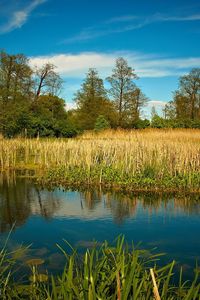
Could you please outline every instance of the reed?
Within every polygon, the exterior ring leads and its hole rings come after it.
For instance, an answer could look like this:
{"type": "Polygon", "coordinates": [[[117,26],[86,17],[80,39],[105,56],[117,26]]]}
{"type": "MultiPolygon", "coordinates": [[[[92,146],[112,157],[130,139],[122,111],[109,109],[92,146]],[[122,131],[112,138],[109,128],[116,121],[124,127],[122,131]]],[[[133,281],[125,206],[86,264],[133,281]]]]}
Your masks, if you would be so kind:
{"type": "MultiPolygon", "coordinates": [[[[66,259],[66,264],[60,275],[54,276],[47,273],[40,274],[40,265],[44,262],[40,259],[33,259],[26,262],[31,268],[26,275],[28,279],[23,282],[14,279],[13,275],[14,269],[13,264],[9,265],[6,250],[1,251],[1,269],[6,265],[10,268],[9,272],[4,273],[0,278],[0,282],[1,294],[0,299],[7,300],[16,299],[47,300],[67,299],[86,300],[91,299],[114,300],[126,300],[130,299],[137,300],[151,300],[156,299],[169,300],[195,300],[199,299],[200,288],[198,267],[194,271],[194,279],[191,281],[184,281],[182,271],[180,271],[179,278],[177,285],[174,284],[174,271],[175,261],[163,267],[158,267],[158,261],[162,255],[156,254],[152,255],[149,251],[136,249],[132,244],[132,248],[126,244],[123,237],[118,237],[114,246],[110,246],[106,241],[100,247],[94,244],[93,248],[89,249],[82,255],[78,254],[72,248],[70,256],[66,250],[58,246],[63,253],[66,259]]],[[[70,246],[66,240],[66,247],[70,246]]]]}
{"type": "Polygon", "coordinates": [[[8,140],[4,139],[0,139],[0,168],[2,171],[10,169],[26,169],[35,170],[37,176],[41,175],[50,182],[66,184],[97,184],[127,186],[137,188],[143,187],[150,188],[162,188],[199,190],[200,182],[200,130],[194,129],[170,129],[164,130],[149,129],[145,130],[110,130],[99,133],[91,132],[87,132],[81,136],[73,139],[12,139],[8,140]]]}

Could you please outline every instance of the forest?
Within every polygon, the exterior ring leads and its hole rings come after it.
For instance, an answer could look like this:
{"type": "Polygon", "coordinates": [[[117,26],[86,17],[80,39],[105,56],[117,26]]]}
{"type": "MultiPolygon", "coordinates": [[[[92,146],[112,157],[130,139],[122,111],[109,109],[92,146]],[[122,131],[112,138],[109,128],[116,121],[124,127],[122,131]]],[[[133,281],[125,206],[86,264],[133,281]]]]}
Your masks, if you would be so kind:
{"type": "Polygon", "coordinates": [[[87,73],[80,88],[74,95],[74,101],[76,105],[76,109],[66,110],[66,103],[68,102],[60,97],[64,82],[60,75],[56,72],[56,67],[48,62],[41,67],[31,68],[28,58],[22,54],[8,54],[3,49],[0,53],[0,133],[5,137],[11,138],[16,136],[27,137],[72,137],[86,130],[100,130],[109,128],[142,129],[147,127],[158,128],[200,128],[200,68],[193,68],[189,73],[184,75],[179,78],[179,82],[178,89],[173,92],[173,99],[165,105],[162,116],[159,115],[153,106],[150,120],[142,118],[142,111],[148,102],[148,98],[137,85],[138,78],[134,69],[130,67],[126,59],[119,57],[116,61],[111,74],[104,81],[99,75],[96,69],[90,68],[87,73]]]}

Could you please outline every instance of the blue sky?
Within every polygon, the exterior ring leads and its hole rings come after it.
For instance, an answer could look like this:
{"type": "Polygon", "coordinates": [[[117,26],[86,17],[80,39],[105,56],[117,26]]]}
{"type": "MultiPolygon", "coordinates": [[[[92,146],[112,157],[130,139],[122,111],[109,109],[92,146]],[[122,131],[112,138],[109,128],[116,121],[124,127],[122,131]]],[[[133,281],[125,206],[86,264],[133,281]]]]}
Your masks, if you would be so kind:
{"type": "Polygon", "coordinates": [[[175,0],[171,1],[157,0],[104,0],[98,1],[90,0],[0,0],[0,47],[11,53],[23,53],[29,57],[31,65],[40,65],[47,61],[56,65],[59,72],[65,81],[62,95],[70,105],[74,91],[78,88],[89,67],[96,67],[103,78],[109,75],[114,65],[115,59],[119,56],[125,56],[140,78],[137,82],[151,102],[150,106],[154,105],[161,108],[164,103],[172,99],[172,92],[177,88],[179,76],[188,72],[191,68],[200,66],[200,2],[196,0],[175,0]]]}

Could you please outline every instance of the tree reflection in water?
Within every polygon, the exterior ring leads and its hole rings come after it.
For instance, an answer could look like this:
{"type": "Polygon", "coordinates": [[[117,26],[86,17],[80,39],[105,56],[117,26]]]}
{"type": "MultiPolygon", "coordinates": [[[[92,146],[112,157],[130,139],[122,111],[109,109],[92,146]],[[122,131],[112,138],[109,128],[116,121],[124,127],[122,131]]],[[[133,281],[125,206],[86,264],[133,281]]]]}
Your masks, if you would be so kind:
{"type": "Polygon", "coordinates": [[[35,185],[29,180],[22,178],[17,177],[12,174],[0,174],[0,232],[2,233],[10,230],[14,225],[18,227],[23,225],[31,215],[37,213],[47,219],[51,218],[59,207],[60,200],[56,198],[54,194],[46,193],[42,191],[35,185]]]}
{"type": "Polygon", "coordinates": [[[143,194],[129,193],[125,193],[113,191],[106,191],[100,188],[82,190],[78,192],[56,190],[41,189],[30,180],[18,177],[13,174],[6,175],[0,174],[0,233],[5,232],[10,230],[14,224],[21,227],[31,215],[39,215],[46,219],[50,219],[56,216],[62,216],[66,217],[71,216],[78,218],[82,218],[88,214],[93,215],[97,218],[106,213],[110,214],[113,218],[115,223],[122,224],[128,218],[137,217],[137,213],[139,209],[146,210],[150,216],[153,213],[159,213],[160,210],[169,212],[172,214],[177,214],[181,212],[189,214],[200,214],[200,195],[172,195],[161,193],[147,193],[143,194]],[[71,196],[73,201],[68,201],[71,196]],[[77,200],[77,195],[79,195],[79,200],[77,200]]]}
{"type": "Polygon", "coordinates": [[[98,205],[103,201],[105,208],[109,210],[112,214],[115,222],[119,224],[123,223],[126,219],[132,216],[136,215],[139,205],[143,210],[147,210],[150,215],[154,212],[154,213],[158,213],[160,209],[176,214],[180,212],[191,214],[200,214],[200,195],[198,194],[181,195],[165,193],[126,193],[111,191],[102,191],[101,189],[97,190],[90,189],[85,191],[80,192],[81,196],[81,202],[84,198],[85,206],[89,211],[95,211],[98,205]]]}

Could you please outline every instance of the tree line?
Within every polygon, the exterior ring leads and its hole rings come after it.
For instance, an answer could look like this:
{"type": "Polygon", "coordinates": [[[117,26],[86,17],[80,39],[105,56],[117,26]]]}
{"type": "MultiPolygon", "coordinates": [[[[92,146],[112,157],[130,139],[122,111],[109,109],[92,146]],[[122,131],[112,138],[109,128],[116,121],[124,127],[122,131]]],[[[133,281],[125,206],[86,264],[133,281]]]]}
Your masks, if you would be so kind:
{"type": "Polygon", "coordinates": [[[148,103],[148,99],[136,84],[137,76],[134,69],[128,65],[128,62],[120,56],[117,60],[110,76],[106,78],[108,88],[105,88],[104,82],[100,77],[96,69],[89,69],[83,82],[79,90],[75,93],[74,98],[77,108],[66,112],[65,101],[59,95],[63,85],[63,80],[57,72],[54,65],[47,63],[40,67],[31,68],[28,59],[25,55],[21,54],[11,55],[2,50],[0,53],[0,133],[7,137],[13,137],[17,135],[32,137],[41,136],[71,137],[84,130],[100,130],[106,128],[144,128],[149,126],[162,128],[163,127],[195,127],[200,128],[200,68],[192,69],[188,75],[180,77],[178,90],[174,92],[174,99],[166,105],[163,111],[163,117],[158,116],[155,110],[152,113],[152,121],[142,118],[142,109],[148,103]]]}

